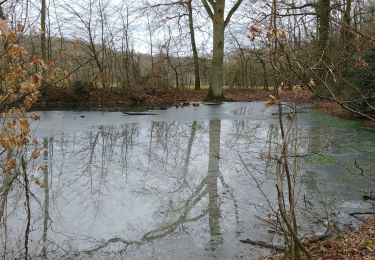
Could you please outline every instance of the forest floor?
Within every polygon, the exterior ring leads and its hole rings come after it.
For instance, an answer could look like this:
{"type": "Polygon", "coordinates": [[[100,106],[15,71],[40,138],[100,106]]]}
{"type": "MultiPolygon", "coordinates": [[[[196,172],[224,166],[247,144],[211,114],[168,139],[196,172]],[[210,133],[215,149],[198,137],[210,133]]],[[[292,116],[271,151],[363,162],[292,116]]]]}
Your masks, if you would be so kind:
{"type": "MultiPolygon", "coordinates": [[[[95,109],[96,108],[125,108],[144,107],[142,108],[168,107],[191,102],[201,102],[205,97],[207,90],[198,90],[200,91],[181,89],[181,90],[162,87],[133,87],[126,90],[114,88],[110,89],[99,89],[85,90],[84,88],[79,90],[74,90],[66,88],[59,88],[48,90],[46,95],[42,96],[37,102],[36,107],[45,108],[68,108],[83,107],[95,109]]],[[[243,88],[230,88],[225,90],[225,96],[230,100],[237,102],[264,101],[273,93],[271,91],[258,89],[254,90],[243,88]]],[[[295,94],[290,91],[284,91],[281,97],[283,101],[291,101],[295,100],[299,103],[311,103],[312,99],[310,94],[295,94]]]]}
{"type": "MultiPolygon", "coordinates": [[[[362,225],[359,229],[346,233],[340,233],[326,240],[309,243],[305,245],[311,255],[312,259],[316,260],[320,259],[324,260],[343,259],[353,260],[368,259],[375,259],[375,218],[362,225]]],[[[262,258],[265,260],[274,260],[285,259],[284,254],[279,254],[262,258]]],[[[301,259],[306,259],[305,255],[302,254],[301,259]]]]}
{"type": "MultiPolygon", "coordinates": [[[[34,107],[33,110],[64,109],[90,109],[95,110],[99,109],[120,110],[130,110],[135,109],[140,110],[144,110],[156,108],[164,108],[172,106],[186,106],[203,101],[208,90],[198,90],[200,91],[181,89],[181,90],[162,87],[133,87],[126,90],[114,88],[110,89],[94,89],[90,90],[80,89],[75,91],[61,88],[49,91],[47,95],[41,97],[34,107]]],[[[295,93],[291,91],[283,91],[280,96],[281,100],[287,102],[295,102],[301,104],[311,104],[312,106],[329,114],[343,118],[348,118],[352,117],[350,114],[337,104],[331,101],[314,98],[310,93],[305,92],[299,93],[295,93]]],[[[229,100],[237,102],[265,101],[273,92],[268,90],[241,88],[229,88],[225,90],[225,95],[229,100]]]]}
{"type": "MultiPolygon", "coordinates": [[[[45,95],[40,98],[36,106],[48,108],[53,107],[89,107],[94,108],[99,107],[112,108],[130,108],[139,107],[148,108],[178,106],[183,103],[196,102],[201,102],[207,93],[207,89],[197,91],[184,89],[175,89],[163,87],[132,87],[126,90],[117,88],[107,89],[95,89],[88,91],[81,90],[77,91],[65,89],[58,89],[50,91],[45,95]]],[[[261,90],[252,90],[246,89],[233,88],[225,90],[225,96],[232,101],[265,101],[267,97],[271,94],[271,91],[261,90]]]]}

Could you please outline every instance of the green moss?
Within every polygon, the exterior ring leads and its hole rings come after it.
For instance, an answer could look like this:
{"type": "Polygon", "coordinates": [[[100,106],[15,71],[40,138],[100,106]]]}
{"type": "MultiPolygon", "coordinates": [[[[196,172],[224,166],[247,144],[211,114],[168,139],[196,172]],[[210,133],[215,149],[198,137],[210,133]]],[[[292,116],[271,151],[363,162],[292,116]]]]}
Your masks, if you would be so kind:
{"type": "Polygon", "coordinates": [[[308,162],[315,165],[325,166],[332,165],[334,162],[326,157],[323,156],[318,154],[314,154],[316,155],[312,155],[306,158],[307,162],[308,162]]]}
{"type": "Polygon", "coordinates": [[[373,141],[367,140],[365,141],[361,141],[359,145],[360,149],[366,152],[371,153],[375,153],[375,142],[373,141]]]}
{"type": "Polygon", "coordinates": [[[328,121],[328,125],[330,126],[347,127],[352,127],[359,126],[361,125],[360,121],[357,120],[341,119],[333,117],[328,121]]]}
{"type": "Polygon", "coordinates": [[[355,127],[362,126],[361,122],[359,120],[353,119],[344,119],[332,116],[329,116],[319,111],[311,111],[308,116],[312,119],[322,123],[324,125],[328,127],[355,127]]]}
{"type": "Polygon", "coordinates": [[[222,96],[215,97],[213,94],[212,88],[210,87],[209,87],[206,97],[204,99],[205,102],[223,102],[234,101],[230,99],[229,99],[224,96],[224,94],[220,95],[222,96]]]}

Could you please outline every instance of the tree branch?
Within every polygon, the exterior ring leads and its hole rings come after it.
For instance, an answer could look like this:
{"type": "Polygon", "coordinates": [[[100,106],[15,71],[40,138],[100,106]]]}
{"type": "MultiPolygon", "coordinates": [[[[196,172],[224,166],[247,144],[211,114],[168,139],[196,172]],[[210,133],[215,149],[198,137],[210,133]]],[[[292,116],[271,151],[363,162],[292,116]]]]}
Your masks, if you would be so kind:
{"type": "Polygon", "coordinates": [[[238,0],[235,4],[231,9],[228,14],[226,20],[225,18],[224,27],[225,27],[229,24],[230,20],[233,15],[237,10],[243,1],[244,0],[238,0]]]}
{"type": "Polygon", "coordinates": [[[211,9],[211,7],[210,7],[208,2],[206,1],[208,0],[201,0],[203,4],[205,9],[211,20],[213,20],[214,17],[213,12],[211,9]]]}
{"type": "Polygon", "coordinates": [[[212,0],[208,0],[209,5],[210,4],[213,9],[217,8],[216,7],[216,3],[212,0]]]}
{"type": "Polygon", "coordinates": [[[303,9],[307,7],[311,7],[315,8],[318,7],[318,3],[308,3],[304,4],[300,6],[295,6],[295,4],[285,4],[288,6],[292,9],[303,9]]]}

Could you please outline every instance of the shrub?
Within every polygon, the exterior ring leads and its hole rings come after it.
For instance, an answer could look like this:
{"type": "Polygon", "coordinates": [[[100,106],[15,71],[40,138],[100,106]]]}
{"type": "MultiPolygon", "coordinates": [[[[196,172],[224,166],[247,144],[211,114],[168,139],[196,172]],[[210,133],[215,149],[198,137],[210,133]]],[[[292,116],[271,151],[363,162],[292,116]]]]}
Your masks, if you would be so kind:
{"type": "Polygon", "coordinates": [[[78,81],[74,81],[72,85],[73,90],[75,94],[80,96],[84,96],[88,97],[93,90],[94,88],[94,84],[91,82],[78,81]]]}
{"type": "Polygon", "coordinates": [[[371,116],[375,116],[375,49],[371,49],[366,51],[360,59],[356,62],[354,66],[347,71],[347,78],[357,87],[360,94],[359,99],[351,103],[350,107],[356,110],[371,116]]]}

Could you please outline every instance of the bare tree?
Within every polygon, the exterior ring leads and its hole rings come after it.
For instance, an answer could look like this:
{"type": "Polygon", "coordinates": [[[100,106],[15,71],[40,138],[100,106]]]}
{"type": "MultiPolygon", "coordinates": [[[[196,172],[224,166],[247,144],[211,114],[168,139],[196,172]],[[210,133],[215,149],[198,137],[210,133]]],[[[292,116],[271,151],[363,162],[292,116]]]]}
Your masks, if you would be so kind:
{"type": "Polygon", "coordinates": [[[46,40],[46,0],[41,0],[41,38],[41,57],[44,61],[45,60],[47,59],[46,40]]]}
{"type": "Polygon", "coordinates": [[[232,16],[237,10],[241,4],[243,0],[237,0],[228,13],[225,19],[225,14],[226,0],[201,0],[207,13],[211,20],[213,25],[213,46],[211,79],[210,84],[209,90],[207,95],[206,100],[223,100],[224,98],[223,92],[224,80],[223,66],[224,60],[224,33],[225,29],[229,23],[232,16]]]}
{"type": "Polygon", "coordinates": [[[194,24],[193,15],[192,0],[188,0],[186,3],[188,11],[189,21],[189,27],[191,39],[191,44],[193,55],[194,68],[195,76],[195,90],[200,90],[201,88],[200,72],[199,67],[199,58],[197,49],[196,45],[195,34],[194,24]]]}

